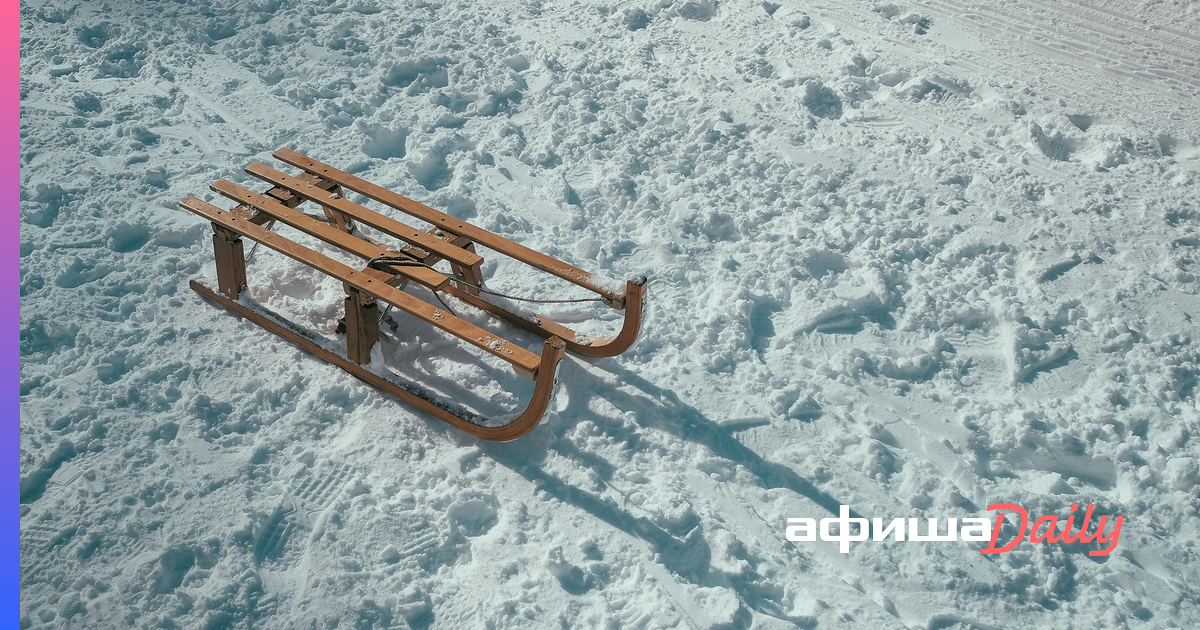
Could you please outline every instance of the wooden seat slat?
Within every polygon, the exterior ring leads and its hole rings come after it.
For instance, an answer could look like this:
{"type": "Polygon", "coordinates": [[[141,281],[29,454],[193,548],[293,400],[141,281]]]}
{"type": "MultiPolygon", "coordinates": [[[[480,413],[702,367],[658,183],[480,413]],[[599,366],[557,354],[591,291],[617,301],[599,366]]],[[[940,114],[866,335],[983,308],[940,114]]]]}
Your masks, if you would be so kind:
{"type": "Polygon", "coordinates": [[[346,199],[333,197],[331,193],[309,183],[260,163],[253,163],[245,169],[247,173],[264,181],[288,189],[301,197],[340,212],[360,222],[429,252],[435,253],[441,257],[466,266],[473,266],[483,261],[482,257],[415,228],[346,199]]]}
{"type": "Polygon", "coordinates": [[[472,241],[599,294],[617,308],[624,308],[624,295],[595,284],[592,274],[523,246],[508,239],[478,227],[311,158],[293,150],[284,148],[272,153],[275,158],[312,174],[336,183],[345,188],[418,218],[447,232],[466,237],[472,241]]]}
{"type": "MultiPolygon", "coordinates": [[[[371,243],[341,231],[324,222],[315,219],[270,198],[223,179],[209,185],[213,191],[241,204],[251,207],[288,225],[337,247],[368,260],[385,255],[396,255],[396,253],[382,246],[371,243]]],[[[443,288],[449,281],[448,277],[435,270],[417,266],[393,267],[400,273],[423,285],[435,290],[443,288]]]]}
{"type": "Polygon", "coordinates": [[[350,267],[215,206],[195,197],[187,197],[179,203],[184,208],[235,233],[246,237],[358,289],[413,315],[513,365],[518,374],[528,377],[536,374],[541,361],[539,356],[492,334],[443,310],[437,308],[350,267]]]}

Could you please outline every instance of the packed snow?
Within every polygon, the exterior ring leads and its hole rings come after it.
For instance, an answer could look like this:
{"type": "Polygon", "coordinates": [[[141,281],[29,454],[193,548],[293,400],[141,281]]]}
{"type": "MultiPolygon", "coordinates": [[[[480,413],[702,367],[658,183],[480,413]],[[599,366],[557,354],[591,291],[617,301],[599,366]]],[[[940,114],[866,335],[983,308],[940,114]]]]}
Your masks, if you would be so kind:
{"type": "MultiPolygon", "coordinates": [[[[21,2],[21,628],[1081,628],[1200,627],[1200,409],[1200,337],[1192,318],[1200,313],[1200,7],[1185,0],[834,1],[681,0],[315,1],[48,2],[21,2]],[[243,168],[256,160],[295,173],[270,155],[285,145],[582,268],[617,286],[633,273],[648,277],[647,314],[637,346],[616,359],[564,359],[552,408],[538,428],[514,443],[484,443],[421,414],[196,296],[187,281],[214,281],[209,225],[176,205],[191,194],[231,208],[207,187],[220,177],[265,191],[243,168]],[[996,517],[985,506],[1006,502],[1065,517],[1076,503],[1125,519],[1118,547],[1105,557],[1080,544],[1023,544],[1006,554],[980,555],[984,543],[862,542],[788,542],[787,518],[831,518],[843,504],[867,518],[996,517]]],[[[520,410],[532,387],[503,364],[393,309],[374,363],[450,401],[501,418],[520,410]]],[[[253,252],[245,303],[279,314],[336,348],[341,285],[262,247],[253,252]]],[[[488,287],[538,299],[587,297],[587,293],[483,250],[488,287]]],[[[614,333],[622,314],[597,303],[535,308],[591,337],[614,333]]],[[[458,314],[536,352],[541,342],[456,303],[458,314]]]]}

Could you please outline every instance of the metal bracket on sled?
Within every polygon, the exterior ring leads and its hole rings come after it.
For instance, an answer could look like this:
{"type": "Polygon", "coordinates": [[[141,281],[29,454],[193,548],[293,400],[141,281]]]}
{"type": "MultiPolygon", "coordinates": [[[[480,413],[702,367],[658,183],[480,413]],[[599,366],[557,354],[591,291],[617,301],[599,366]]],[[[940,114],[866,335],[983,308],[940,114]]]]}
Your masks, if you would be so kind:
{"type": "Polygon", "coordinates": [[[646,281],[642,276],[627,282],[623,294],[597,284],[591,274],[291,150],[281,148],[273,157],[305,171],[293,176],[255,162],[246,172],[274,186],[265,193],[257,193],[226,180],[217,180],[209,188],[240,205],[228,211],[194,197],[184,198],[179,205],[211,222],[217,271],[217,292],[194,280],[190,285],[198,294],[425,412],[479,438],[509,441],[527,433],[541,420],[551,397],[557,365],[566,350],[590,357],[616,356],[631,346],[638,336],[646,281]],[[534,392],[526,409],[514,420],[499,427],[481,426],[466,414],[433,398],[414,385],[399,384],[368,369],[372,349],[380,337],[378,303],[383,301],[508,362],[517,374],[534,381],[534,392]],[[345,308],[346,356],[332,352],[295,330],[237,300],[247,283],[243,236],[341,281],[346,289],[345,308]],[[605,305],[626,312],[621,330],[612,338],[588,338],[541,315],[528,319],[487,300],[481,268],[484,259],[476,251],[477,244],[596,293],[605,305]],[[401,290],[409,281],[453,297],[547,339],[539,356],[401,290]],[[355,269],[268,229],[279,222],[369,262],[365,268],[355,269]],[[434,226],[428,231],[419,230],[342,197],[347,189],[434,226]],[[362,224],[405,243],[394,249],[358,233],[354,224],[362,224]],[[322,206],[325,222],[295,209],[305,200],[322,206]],[[445,259],[452,272],[447,276],[432,266],[445,259]]]}

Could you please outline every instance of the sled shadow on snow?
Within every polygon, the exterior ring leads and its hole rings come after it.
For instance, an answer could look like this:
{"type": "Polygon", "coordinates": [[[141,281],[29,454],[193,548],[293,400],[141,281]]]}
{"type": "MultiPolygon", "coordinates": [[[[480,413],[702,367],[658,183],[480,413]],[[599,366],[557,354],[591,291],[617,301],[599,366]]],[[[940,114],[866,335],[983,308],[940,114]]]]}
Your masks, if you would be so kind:
{"type": "MultiPolygon", "coordinates": [[[[543,426],[524,438],[510,443],[480,443],[488,456],[534,483],[538,490],[585,511],[616,528],[645,541],[658,556],[658,562],[678,576],[700,587],[722,586],[734,589],[745,606],[740,610],[734,627],[748,628],[752,620],[751,610],[804,627],[816,626],[814,618],[789,614],[764,588],[754,582],[755,573],[734,580],[710,570],[711,552],[695,517],[664,527],[645,517],[635,516],[612,500],[572,484],[544,469],[543,464],[550,449],[595,472],[606,485],[617,471],[612,463],[577,448],[573,443],[558,437],[581,422],[592,421],[607,436],[636,450],[641,435],[620,416],[605,415],[592,409],[588,403],[598,398],[612,405],[627,418],[632,411],[637,427],[665,432],[674,438],[700,444],[719,457],[742,466],[758,477],[766,489],[787,489],[809,499],[833,515],[837,515],[842,502],[824,492],[786,466],[765,460],[733,435],[742,427],[722,426],[680,400],[674,392],[659,387],[609,360],[589,362],[592,372],[565,360],[561,365],[560,379],[570,384],[570,401],[559,413],[560,422],[543,426]],[[636,389],[634,393],[612,385],[613,380],[636,389]],[[594,370],[602,370],[606,375],[594,374],[594,370]]],[[[604,579],[590,575],[583,579],[568,580],[559,578],[565,590],[577,594],[585,592],[604,579]]]]}

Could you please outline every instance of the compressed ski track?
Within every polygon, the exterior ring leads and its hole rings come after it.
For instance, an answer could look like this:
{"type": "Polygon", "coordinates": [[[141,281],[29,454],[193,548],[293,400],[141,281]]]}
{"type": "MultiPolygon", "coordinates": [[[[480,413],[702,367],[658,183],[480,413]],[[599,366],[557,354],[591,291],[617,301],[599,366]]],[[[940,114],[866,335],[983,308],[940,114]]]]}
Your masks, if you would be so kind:
{"type": "Polygon", "coordinates": [[[1069,1],[1059,5],[1036,3],[1008,2],[1001,4],[925,0],[915,6],[926,6],[937,19],[970,27],[993,38],[1014,42],[1040,53],[1048,60],[1061,62],[1083,70],[1097,70],[1112,75],[1131,87],[1156,90],[1185,104],[1192,103],[1200,92],[1200,38],[1163,26],[1154,30],[1146,29],[1114,12],[1069,1]]]}

